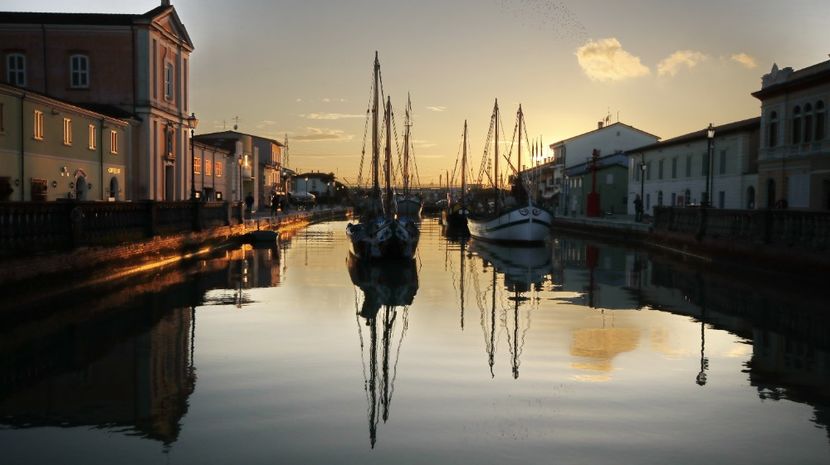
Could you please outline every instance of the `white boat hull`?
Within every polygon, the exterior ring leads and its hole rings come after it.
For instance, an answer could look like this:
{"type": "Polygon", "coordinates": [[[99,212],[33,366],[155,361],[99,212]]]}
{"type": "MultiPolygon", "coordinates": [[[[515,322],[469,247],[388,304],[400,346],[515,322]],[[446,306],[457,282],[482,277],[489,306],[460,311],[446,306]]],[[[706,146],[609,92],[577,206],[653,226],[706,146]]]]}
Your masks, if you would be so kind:
{"type": "Polygon", "coordinates": [[[468,226],[471,236],[483,240],[504,242],[527,243],[538,243],[546,241],[550,235],[553,216],[550,212],[530,204],[529,206],[511,209],[494,218],[488,218],[484,219],[471,217],[468,218],[468,226]]]}

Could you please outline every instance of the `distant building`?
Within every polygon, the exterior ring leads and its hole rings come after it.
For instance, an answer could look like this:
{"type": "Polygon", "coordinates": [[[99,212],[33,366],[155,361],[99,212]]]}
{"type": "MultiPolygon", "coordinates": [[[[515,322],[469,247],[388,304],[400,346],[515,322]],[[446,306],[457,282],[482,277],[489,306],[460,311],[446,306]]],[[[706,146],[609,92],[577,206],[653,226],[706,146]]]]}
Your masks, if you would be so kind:
{"type": "Polygon", "coordinates": [[[129,158],[126,162],[129,175],[123,188],[127,199],[181,200],[189,198],[190,192],[189,103],[190,55],[195,47],[174,8],[165,0],[157,7],[143,14],[32,13],[0,12],[0,69],[4,81],[10,85],[106,114],[119,111],[129,114],[135,126],[132,135],[120,141],[129,158]]]}
{"type": "Polygon", "coordinates": [[[234,155],[236,147],[234,143],[224,145],[201,142],[194,137],[194,164],[195,188],[206,201],[216,201],[233,200],[226,196],[232,192],[233,186],[233,175],[236,171],[234,155]]]}
{"type": "Polygon", "coordinates": [[[322,197],[333,197],[336,189],[335,175],[332,173],[309,172],[307,173],[297,174],[293,176],[292,187],[292,194],[302,194],[309,193],[314,195],[319,198],[322,197]]]}
{"type": "MultiPolygon", "coordinates": [[[[553,160],[540,166],[539,190],[548,196],[553,195],[558,206],[558,214],[567,215],[573,203],[570,193],[572,189],[576,189],[581,180],[569,178],[566,170],[579,165],[584,165],[591,157],[594,150],[598,150],[601,157],[625,151],[632,148],[654,143],[658,141],[659,137],[623,123],[618,122],[607,125],[601,121],[594,130],[553,143],[549,146],[553,152],[553,160]]],[[[625,178],[614,182],[626,183],[625,178]]]]}
{"type": "Polygon", "coordinates": [[[124,188],[129,171],[127,164],[130,157],[130,121],[86,109],[79,106],[16,87],[0,84],[0,201],[50,201],[60,199],[94,200],[105,201],[125,200],[124,188]]]}
{"type": "Polygon", "coordinates": [[[221,147],[231,151],[234,177],[227,185],[232,195],[225,200],[241,201],[250,193],[255,200],[254,208],[257,209],[270,204],[270,196],[272,192],[280,193],[284,191],[284,179],[282,175],[282,153],[284,145],[276,140],[231,130],[213,133],[195,135],[196,141],[221,147]],[[239,188],[241,178],[243,190],[239,188]]]}
{"type": "Polygon", "coordinates": [[[830,143],[827,113],[827,106],[830,99],[830,60],[796,71],[791,68],[780,69],[774,64],[771,72],[763,76],[761,89],[751,94],[761,101],[761,119],[762,131],[758,172],[760,187],[763,193],[760,197],[761,204],[766,207],[784,207],[817,210],[830,210],[830,143]]]}
{"type": "MultiPolygon", "coordinates": [[[[644,192],[643,205],[646,214],[652,214],[654,206],[678,206],[699,205],[705,197],[707,169],[709,165],[707,128],[691,133],[629,150],[629,190],[628,214],[635,214],[633,202],[634,197],[644,192]]],[[[712,146],[711,186],[710,203],[711,207],[734,209],[757,209],[758,147],[760,118],[755,117],[714,127],[715,131],[712,146]]]]}

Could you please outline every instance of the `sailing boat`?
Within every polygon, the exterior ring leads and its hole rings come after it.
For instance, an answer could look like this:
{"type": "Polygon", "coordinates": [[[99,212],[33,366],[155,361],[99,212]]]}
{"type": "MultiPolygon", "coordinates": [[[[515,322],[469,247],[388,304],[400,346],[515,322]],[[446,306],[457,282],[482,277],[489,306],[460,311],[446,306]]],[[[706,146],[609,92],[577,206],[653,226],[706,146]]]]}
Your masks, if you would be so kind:
{"type": "Polygon", "coordinates": [[[520,104],[517,115],[518,164],[513,168],[514,174],[511,178],[510,195],[505,198],[500,190],[499,181],[499,108],[496,100],[491,121],[491,130],[495,127],[495,146],[494,169],[491,178],[495,195],[492,206],[488,204],[469,215],[468,224],[471,236],[482,240],[499,241],[529,244],[543,242],[549,238],[553,214],[542,207],[534,204],[528,192],[521,174],[521,143],[524,132],[524,117],[520,104]]]}
{"type": "Polygon", "coordinates": [[[410,149],[412,144],[411,137],[411,129],[412,125],[411,116],[411,101],[408,95],[405,117],[404,152],[402,163],[402,173],[403,179],[402,192],[395,194],[396,211],[399,218],[407,218],[413,221],[420,219],[423,203],[422,199],[411,191],[411,185],[410,160],[411,156],[410,149]]]}
{"type": "Polygon", "coordinates": [[[364,296],[362,306],[356,309],[356,316],[361,344],[361,356],[368,358],[368,367],[364,364],[364,388],[367,396],[370,446],[374,449],[380,422],[386,423],[389,418],[400,350],[408,325],[408,306],[412,304],[418,288],[417,268],[414,259],[391,262],[370,262],[350,256],[348,260],[348,269],[352,283],[360,288],[364,296]],[[365,325],[369,343],[367,351],[364,345],[364,329],[365,325]],[[364,325],[359,324],[362,317],[364,325]],[[396,336],[399,341],[392,341],[396,336]],[[397,335],[396,328],[400,328],[397,335]]]}
{"type": "Polygon", "coordinates": [[[450,194],[450,201],[447,207],[442,213],[442,223],[447,227],[446,231],[448,235],[465,235],[469,234],[467,215],[469,214],[466,203],[466,189],[467,135],[467,122],[465,119],[463,135],[463,145],[461,169],[461,192],[458,201],[452,201],[452,197],[450,194]]]}
{"type": "Polygon", "coordinates": [[[347,224],[346,233],[350,240],[352,253],[358,257],[368,259],[391,258],[412,258],[416,250],[420,234],[415,222],[407,218],[399,218],[395,211],[392,187],[391,126],[392,118],[391,99],[387,98],[384,114],[385,133],[384,168],[385,187],[383,194],[380,187],[379,118],[380,64],[376,51],[374,67],[372,114],[372,189],[369,196],[368,204],[362,214],[358,223],[347,224]]]}

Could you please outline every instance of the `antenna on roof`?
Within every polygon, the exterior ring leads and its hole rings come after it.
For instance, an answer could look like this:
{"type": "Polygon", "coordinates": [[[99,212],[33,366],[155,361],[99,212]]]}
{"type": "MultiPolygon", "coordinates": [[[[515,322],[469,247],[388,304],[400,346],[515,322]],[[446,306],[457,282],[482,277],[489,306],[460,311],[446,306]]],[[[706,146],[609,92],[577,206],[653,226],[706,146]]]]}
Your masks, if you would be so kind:
{"type": "Polygon", "coordinates": [[[238,124],[240,120],[241,119],[237,116],[231,119],[233,119],[235,123],[233,127],[234,131],[238,130],[238,124]]]}

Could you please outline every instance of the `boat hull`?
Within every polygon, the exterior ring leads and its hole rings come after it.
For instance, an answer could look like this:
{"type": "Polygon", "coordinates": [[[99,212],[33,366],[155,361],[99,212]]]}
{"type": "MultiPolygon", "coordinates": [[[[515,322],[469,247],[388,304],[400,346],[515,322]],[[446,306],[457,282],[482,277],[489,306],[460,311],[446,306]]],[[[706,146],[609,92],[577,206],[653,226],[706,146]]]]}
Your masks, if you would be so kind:
{"type": "Polygon", "coordinates": [[[346,232],[351,244],[351,251],[355,256],[365,259],[408,258],[413,258],[417,249],[420,234],[416,224],[412,221],[404,219],[382,219],[374,221],[357,223],[347,225],[346,232]]]}
{"type": "Polygon", "coordinates": [[[508,210],[495,217],[483,218],[468,217],[468,228],[472,237],[483,240],[512,243],[541,243],[547,240],[550,235],[553,215],[546,210],[532,205],[508,210]]]}

